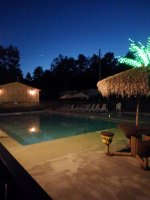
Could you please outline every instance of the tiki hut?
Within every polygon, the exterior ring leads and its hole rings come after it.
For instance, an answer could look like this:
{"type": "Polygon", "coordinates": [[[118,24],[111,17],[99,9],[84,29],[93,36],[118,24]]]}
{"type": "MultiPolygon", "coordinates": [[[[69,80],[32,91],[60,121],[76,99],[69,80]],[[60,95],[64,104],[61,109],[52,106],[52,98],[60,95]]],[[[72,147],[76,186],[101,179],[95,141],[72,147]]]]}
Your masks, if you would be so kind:
{"type": "Polygon", "coordinates": [[[104,79],[98,82],[97,85],[99,91],[103,96],[107,97],[112,94],[114,94],[118,96],[122,96],[124,98],[125,96],[129,97],[133,96],[138,97],[138,100],[136,114],[136,126],[138,126],[138,116],[139,112],[140,96],[149,96],[150,94],[150,68],[146,67],[140,67],[138,68],[134,68],[117,74],[104,79]]]}
{"type": "Polygon", "coordinates": [[[39,103],[39,92],[40,90],[24,84],[19,82],[13,82],[11,83],[0,85],[0,102],[1,106],[6,107],[27,106],[31,106],[40,104],[39,103]]]}

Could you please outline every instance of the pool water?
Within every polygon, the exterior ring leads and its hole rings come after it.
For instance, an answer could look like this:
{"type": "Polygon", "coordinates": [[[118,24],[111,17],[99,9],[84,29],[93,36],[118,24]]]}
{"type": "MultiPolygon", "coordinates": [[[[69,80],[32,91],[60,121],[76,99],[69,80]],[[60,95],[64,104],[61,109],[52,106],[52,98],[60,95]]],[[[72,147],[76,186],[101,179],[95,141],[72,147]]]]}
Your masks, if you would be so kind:
{"type": "Polygon", "coordinates": [[[53,114],[46,112],[42,113],[34,114],[23,114],[4,116],[0,116],[0,129],[4,131],[11,137],[21,144],[23,145],[27,145],[55,139],[67,137],[81,134],[85,134],[89,132],[104,130],[110,128],[115,128],[116,124],[110,121],[108,121],[97,119],[93,117],[84,117],[72,115],[53,114]]]}

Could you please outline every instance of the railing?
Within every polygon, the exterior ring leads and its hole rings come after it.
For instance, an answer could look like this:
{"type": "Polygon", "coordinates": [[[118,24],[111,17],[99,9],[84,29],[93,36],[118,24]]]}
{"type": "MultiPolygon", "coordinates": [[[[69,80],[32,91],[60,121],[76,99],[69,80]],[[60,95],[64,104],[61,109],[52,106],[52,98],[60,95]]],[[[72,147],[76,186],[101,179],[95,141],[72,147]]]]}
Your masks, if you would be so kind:
{"type": "Polygon", "coordinates": [[[0,200],[28,200],[32,199],[41,200],[52,200],[52,199],[38,184],[29,174],[18,162],[7,150],[0,142],[0,200]]]}

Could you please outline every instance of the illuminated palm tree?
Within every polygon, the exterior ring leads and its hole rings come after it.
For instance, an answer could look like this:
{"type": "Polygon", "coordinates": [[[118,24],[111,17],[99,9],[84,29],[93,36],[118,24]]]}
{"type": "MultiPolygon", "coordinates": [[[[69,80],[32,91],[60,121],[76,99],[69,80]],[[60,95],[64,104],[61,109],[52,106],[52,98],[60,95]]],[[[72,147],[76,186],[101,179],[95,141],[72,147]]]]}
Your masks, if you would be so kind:
{"type": "Polygon", "coordinates": [[[138,96],[138,100],[136,112],[136,126],[138,126],[138,121],[140,100],[140,96],[150,96],[150,37],[148,37],[148,39],[146,47],[144,47],[141,43],[137,43],[137,45],[134,41],[130,40],[131,44],[129,48],[130,51],[134,57],[134,59],[125,57],[122,57],[118,59],[120,63],[126,64],[131,66],[134,68],[109,77],[98,82],[97,85],[98,89],[101,93],[103,96],[108,97],[108,96],[113,94],[117,95],[121,95],[123,97],[127,96],[128,97],[134,96],[138,96]]]}
{"type": "Polygon", "coordinates": [[[150,37],[148,37],[147,42],[147,43],[146,47],[139,42],[137,43],[136,44],[133,40],[129,39],[131,42],[129,49],[129,50],[132,54],[134,57],[134,59],[129,58],[125,57],[122,57],[118,59],[119,62],[125,64],[126,64],[133,67],[142,67],[142,66],[146,67],[150,67],[150,37]]]}

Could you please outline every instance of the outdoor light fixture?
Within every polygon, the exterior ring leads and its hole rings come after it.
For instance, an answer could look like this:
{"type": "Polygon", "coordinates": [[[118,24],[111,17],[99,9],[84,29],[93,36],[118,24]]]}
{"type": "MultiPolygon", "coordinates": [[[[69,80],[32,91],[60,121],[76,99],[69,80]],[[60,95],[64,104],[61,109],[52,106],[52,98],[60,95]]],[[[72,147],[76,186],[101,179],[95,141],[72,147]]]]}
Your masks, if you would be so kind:
{"type": "Polygon", "coordinates": [[[0,95],[2,95],[3,91],[4,90],[0,89],[0,95]]]}
{"type": "Polygon", "coordinates": [[[36,95],[36,90],[28,90],[28,93],[33,96],[36,95]]]}

